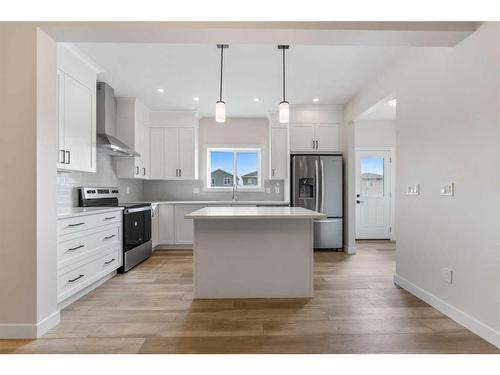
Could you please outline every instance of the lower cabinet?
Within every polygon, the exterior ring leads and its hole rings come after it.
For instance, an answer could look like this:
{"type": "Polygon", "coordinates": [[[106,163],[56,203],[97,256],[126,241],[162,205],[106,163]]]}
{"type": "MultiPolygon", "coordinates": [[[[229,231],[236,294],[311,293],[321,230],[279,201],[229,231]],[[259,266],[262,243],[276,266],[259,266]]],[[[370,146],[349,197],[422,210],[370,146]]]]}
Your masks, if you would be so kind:
{"type": "Polygon", "coordinates": [[[122,209],[111,212],[90,214],[67,218],[58,219],[57,232],[57,254],[58,266],[57,289],[58,303],[66,305],[77,299],[76,294],[86,289],[91,290],[90,286],[112,273],[122,265],[122,209]]]}
{"type": "Polygon", "coordinates": [[[158,224],[159,242],[160,245],[193,245],[193,220],[183,218],[185,215],[199,209],[205,207],[205,205],[179,204],[159,204],[159,226],[158,224]]]}
{"type": "Polygon", "coordinates": [[[155,248],[159,245],[159,205],[153,203],[152,208],[152,224],[151,228],[152,246],[154,252],[155,248]]]}

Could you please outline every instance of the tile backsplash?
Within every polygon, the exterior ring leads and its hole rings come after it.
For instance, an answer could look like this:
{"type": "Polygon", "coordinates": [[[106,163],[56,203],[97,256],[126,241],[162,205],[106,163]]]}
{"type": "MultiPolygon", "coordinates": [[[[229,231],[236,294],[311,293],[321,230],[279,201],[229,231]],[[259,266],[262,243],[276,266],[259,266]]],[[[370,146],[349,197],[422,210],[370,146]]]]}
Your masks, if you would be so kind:
{"type": "Polygon", "coordinates": [[[118,186],[120,193],[119,200],[123,202],[128,202],[139,201],[143,199],[143,185],[142,181],[127,179],[119,179],[116,175],[113,158],[105,153],[98,152],[97,159],[96,173],[78,172],[57,172],[57,204],[58,208],[74,207],[78,206],[78,187],[83,186],[111,187],[118,186]]]}

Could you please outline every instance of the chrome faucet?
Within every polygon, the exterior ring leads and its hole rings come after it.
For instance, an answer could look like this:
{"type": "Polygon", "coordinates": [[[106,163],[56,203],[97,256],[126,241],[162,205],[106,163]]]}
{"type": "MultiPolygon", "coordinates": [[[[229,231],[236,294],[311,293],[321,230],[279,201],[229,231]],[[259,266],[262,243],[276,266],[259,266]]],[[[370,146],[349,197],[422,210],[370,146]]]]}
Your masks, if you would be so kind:
{"type": "Polygon", "coordinates": [[[239,200],[238,199],[237,194],[238,193],[237,184],[233,184],[232,196],[232,200],[235,201],[239,200]]]}

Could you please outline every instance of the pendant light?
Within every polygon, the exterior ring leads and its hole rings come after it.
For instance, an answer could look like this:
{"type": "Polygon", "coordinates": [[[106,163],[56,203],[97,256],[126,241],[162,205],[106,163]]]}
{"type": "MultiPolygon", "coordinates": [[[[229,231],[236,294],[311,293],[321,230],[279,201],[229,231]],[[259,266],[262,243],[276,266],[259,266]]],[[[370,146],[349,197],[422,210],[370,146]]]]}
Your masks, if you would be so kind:
{"type": "Polygon", "coordinates": [[[225,102],[222,100],[223,70],[223,50],[229,48],[229,45],[225,44],[218,44],[217,46],[220,50],[220,80],[219,95],[219,99],[216,103],[215,118],[217,123],[224,123],[226,120],[225,102]]]}
{"type": "Polygon", "coordinates": [[[289,50],[289,45],[278,45],[278,49],[282,50],[283,55],[282,62],[283,84],[283,99],[280,103],[279,108],[279,122],[282,123],[288,123],[289,121],[289,104],[287,100],[286,102],[286,97],[285,95],[286,91],[285,80],[286,82],[285,73],[285,53],[288,48],[289,50]]]}

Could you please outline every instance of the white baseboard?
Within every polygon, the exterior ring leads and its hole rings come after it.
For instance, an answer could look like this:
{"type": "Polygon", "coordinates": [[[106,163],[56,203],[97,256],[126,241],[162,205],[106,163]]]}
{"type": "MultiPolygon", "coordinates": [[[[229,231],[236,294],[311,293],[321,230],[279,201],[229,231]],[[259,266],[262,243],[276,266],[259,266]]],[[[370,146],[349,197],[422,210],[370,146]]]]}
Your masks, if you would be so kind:
{"type": "Polygon", "coordinates": [[[500,348],[500,332],[487,325],[434,295],[421,288],[404,278],[396,274],[394,277],[394,283],[427,303],[450,318],[497,347],[500,348]]]}
{"type": "Polygon", "coordinates": [[[36,324],[0,324],[0,339],[34,339],[40,337],[44,334],[49,330],[58,324],[60,320],[60,311],[56,311],[46,318],[36,324]]]}
{"type": "Polygon", "coordinates": [[[351,255],[356,254],[357,247],[355,246],[349,246],[348,244],[344,244],[344,251],[351,255]]]}

